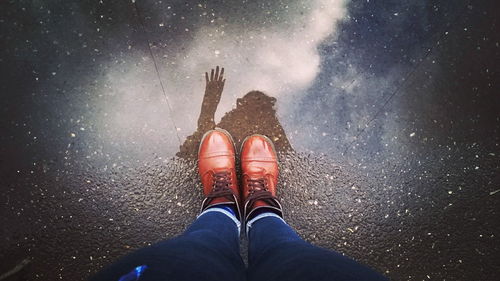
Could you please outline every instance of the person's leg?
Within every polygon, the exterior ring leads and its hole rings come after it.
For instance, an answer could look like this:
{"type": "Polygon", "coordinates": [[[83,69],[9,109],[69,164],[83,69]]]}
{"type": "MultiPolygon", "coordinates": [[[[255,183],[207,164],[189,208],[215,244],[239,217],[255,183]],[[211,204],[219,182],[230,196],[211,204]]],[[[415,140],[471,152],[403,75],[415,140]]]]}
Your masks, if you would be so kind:
{"type": "Polygon", "coordinates": [[[243,280],[245,276],[245,267],[239,252],[239,219],[240,215],[239,194],[235,168],[235,155],[234,144],[228,132],[219,129],[206,132],[202,139],[198,153],[198,167],[205,198],[202,203],[201,213],[197,220],[189,227],[183,235],[134,252],[96,275],[92,280],[100,281],[161,280],[243,280]]]}
{"type": "Polygon", "coordinates": [[[270,139],[261,135],[253,135],[246,138],[242,144],[241,153],[243,212],[243,220],[247,222],[247,233],[249,240],[249,267],[247,271],[248,280],[386,280],[383,276],[368,268],[338,253],[314,246],[302,240],[282,219],[282,208],[276,195],[278,176],[278,165],[276,152],[270,139]]]}
{"type": "Polygon", "coordinates": [[[257,280],[261,281],[268,280],[334,280],[338,281],[351,280],[387,280],[386,278],[371,269],[356,262],[336,252],[314,246],[301,239],[291,227],[278,215],[268,212],[256,216],[247,223],[247,233],[249,241],[249,257],[248,280],[257,280]]]}
{"type": "Polygon", "coordinates": [[[123,258],[114,264],[106,268],[93,277],[91,281],[121,281],[138,280],[142,281],[155,280],[212,280],[216,281],[231,280],[245,280],[245,266],[240,256],[239,249],[239,230],[240,224],[235,215],[231,213],[231,209],[221,206],[206,209],[183,234],[170,240],[163,241],[151,246],[136,251],[123,258]],[[135,277],[140,274],[140,278],[135,277]]]}

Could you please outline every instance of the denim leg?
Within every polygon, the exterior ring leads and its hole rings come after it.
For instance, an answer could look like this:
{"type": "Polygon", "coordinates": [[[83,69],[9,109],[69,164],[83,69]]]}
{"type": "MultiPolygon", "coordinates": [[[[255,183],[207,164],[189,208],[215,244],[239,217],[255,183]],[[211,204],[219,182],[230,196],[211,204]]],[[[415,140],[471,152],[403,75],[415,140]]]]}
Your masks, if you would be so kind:
{"type": "Polygon", "coordinates": [[[135,268],[143,265],[148,266],[138,280],[142,281],[165,280],[212,280],[216,281],[233,280],[245,280],[245,266],[239,252],[239,223],[236,218],[224,209],[216,208],[211,208],[202,213],[190,227],[181,235],[175,238],[163,241],[149,247],[143,248],[131,253],[95,275],[91,281],[119,281],[121,277],[133,272],[135,268]]]}
{"type": "Polygon", "coordinates": [[[276,215],[271,213],[264,213],[251,220],[247,225],[249,241],[249,267],[247,272],[248,280],[293,280],[334,280],[338,281],[357,280],[387,280],[386,278],[371,269],[356,262],[336,252],[311,245],[300,238],[292,228],[276,215]]]}

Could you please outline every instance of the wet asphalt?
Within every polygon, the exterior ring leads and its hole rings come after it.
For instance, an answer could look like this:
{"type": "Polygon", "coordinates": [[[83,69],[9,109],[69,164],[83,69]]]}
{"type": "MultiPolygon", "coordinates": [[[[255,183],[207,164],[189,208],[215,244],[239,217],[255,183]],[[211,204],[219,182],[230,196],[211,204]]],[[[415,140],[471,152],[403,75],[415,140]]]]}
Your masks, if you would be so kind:
{"type": "MultiPolygon", "coordinates": [[[[304,20],[299,16],[287,19],[294,11],[306,16],[316,3],[261,1],[236,5],[229,2],[125,1],[3,1],[0,5],[0,87],[1,91],[0,180],[0,280],[83,280],[122,255],[136,249],[182,233],[198,213],[202,198],[195,157],[198,141],[206,129],[215,126],[229,130],[238,145],[250,133],[266,134],[277,143],[280,165],[279,196],[284,207],[285,218],[307,242],[344,253],[395,280],[499,280],[500,145],[499,24],[492,0],[479,3],[436,1],[432,3],[409,2],[403,3],[345,2],[345,14],[329,13],[328,18],[342,17],[331,23],[337,27],[316,45],[317,55],[306,61],[318,60],[318,70],[307,83],[295,82],[311,73],[304,70],[298,77],[278,67],[264,68],[266,62],[254,57],[253,49],[262,46],[281,46],[279,54],[286,54],[287,44],[279,45],[301,29],[288,31],[291,22],[304,20]],[[217,65],[225,66],[227,80],[221,99],[204,101],[204,72],[217,65]],[[257,35],[247,30],[260,30],[271,39],[259,39],[257,46],[245,38],[257,35]],[[209,57],[203,50],[216,44],[209,57]],[[264,70],[269,80],[256,75],[264,70]],[[234,65],[241,64],[242,75],[234,65]]],[[[295,42],[293,59],[302,53],[300,40],[295,42]]]]}

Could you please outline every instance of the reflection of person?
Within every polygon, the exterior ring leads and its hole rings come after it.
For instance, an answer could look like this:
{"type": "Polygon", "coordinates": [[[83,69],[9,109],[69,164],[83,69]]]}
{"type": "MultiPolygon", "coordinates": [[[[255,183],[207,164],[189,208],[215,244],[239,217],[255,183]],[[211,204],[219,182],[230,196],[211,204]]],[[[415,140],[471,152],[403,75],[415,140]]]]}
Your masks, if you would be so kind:
{"type": "Polygon", "coordinates": [[[242,98],[237,99],[237,104],[236,108],[226,113],[218,124],[215,124],[214,118],[222,93],[225,84],[224,73],[224,69],[217,66],[216,69],[212,69],[210,75],[205,72],[206,86],[200,114],[197,129],[192,135],[188,137],[181,147],[177,156],[184,158],[196,159],[196,152],[203,134],[205,132],[216,127],[225,129],[234,137],[237,145],[239,145],[245,136],[257,133],[265,135],[273,140],[277,148],[278,152],[293,150],[285,134],[284,130],[276,116],[276,111],[274,107],[276,99],[258,91],[252,91],[248,93],[242,98]]]}
{"type": "Polygon", "coordinates": [[[302,240],[283,219],[282,208],[276,196],[278,173],[278,164],[275,149],[271,140],[261,135],[252,135],[244,140],[240,151],[242,175],[240,186],[236,175],[234,142],[227,131],[218,129],[209,131],[203,137],[198,151],[198,165],[205,196],[200,214],[191,226],[180,236],[134,252],[97,274],[92,280],[98,281],[159,280],[212,280],[217,281],[232,280],[387,280],[374,271],[336,252],[316,247],[302,240]],[[240,227],[243,223],[249,243],[249,265],[247,270],[240,255],[239,248],[240,227]]]}

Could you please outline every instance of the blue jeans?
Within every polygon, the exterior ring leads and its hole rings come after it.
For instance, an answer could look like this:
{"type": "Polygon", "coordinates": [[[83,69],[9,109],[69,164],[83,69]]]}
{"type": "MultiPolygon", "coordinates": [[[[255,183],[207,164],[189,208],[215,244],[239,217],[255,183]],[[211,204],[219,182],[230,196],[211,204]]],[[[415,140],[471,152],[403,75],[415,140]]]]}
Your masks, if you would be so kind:
{"type": "Polygon", "coordinates": [[[382,275],[336,252],[316,247],[304,241],[279,217],[272,213],[262,213],[247,223],[247,233],[249,240],[249,265],[247,269],[240,255],[239,246],[240,222],[229,212],[220,208],[210,208],[201,214],[196,220],[182,235],[133,252],[100,272],[90,280],[95,281],[126,281],[137,280],[141,281],[176,280],[211,280],[215,281],[260,280],[387,280],[382,275]]]}

